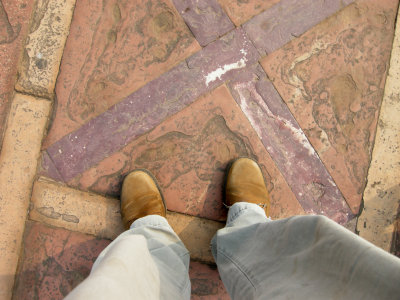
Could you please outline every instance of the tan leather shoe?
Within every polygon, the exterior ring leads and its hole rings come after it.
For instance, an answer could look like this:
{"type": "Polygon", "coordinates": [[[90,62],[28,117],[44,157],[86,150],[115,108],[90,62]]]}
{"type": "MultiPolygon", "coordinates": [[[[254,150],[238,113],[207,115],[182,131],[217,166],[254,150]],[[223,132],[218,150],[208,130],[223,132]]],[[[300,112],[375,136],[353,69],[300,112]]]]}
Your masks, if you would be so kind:
{"type": "Polygon", "coordinates": [[[259,166],[256,162],[248,158],[239,158],[233,162],[228,171],[225,189],[225,202],[227,206],[231,206],[235,203],[240,202],[248,202],[257,204],[264,209],[267,216],[269,216],[270,200],[269,194],[264,181],[263,175],[259,166]]]}
{"type": "Polygon", "coordinates": [[[123,223],[126,229],[129,229],[130,225],[136,220],[147,215],[159,215],[165,217],[166,215],[166,206],[163,197],[155,179],[149,171],[140,169],[141,170],[134,170],[126,176],[123,182],[121,194],[121,211],[123,223]]]}

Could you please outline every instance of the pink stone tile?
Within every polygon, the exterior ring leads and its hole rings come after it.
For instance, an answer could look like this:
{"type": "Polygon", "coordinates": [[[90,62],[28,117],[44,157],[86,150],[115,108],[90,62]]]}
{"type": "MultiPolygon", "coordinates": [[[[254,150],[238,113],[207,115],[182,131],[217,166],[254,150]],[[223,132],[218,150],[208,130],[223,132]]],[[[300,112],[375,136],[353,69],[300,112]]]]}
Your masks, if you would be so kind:
{"type": "Polygon", "coordinates": [[[33,0],[11,0],[3,1],[0,1],[0,86],[0,149],[2,143],[3,133],[3,129],[14,90],[17,72],[17,66],[23,46],[24,39],[27,33],[34,2],[33,0]]]}
{"type": "Polygon", "coordinates": [[[272,82],[286,103],[335,181],[353,212],[358,212],[365,183],[374,139],[378,113],[380,107],[392,43],[394,23],[398,2],[397,0],[374,1],[363,0],[351,5],[312,29],[297,39],[263,59],[262,64],[272,82]]]}
{"type": "Polygon", "coordinates": [[[299,36],[331,15],[335,13],[355,0],[331,0],[327,1],[323,0],[281,0],[275,5],[251,19],[251,20],[242,26],[260,53],[264,54],[268,54],[278,49],[293,39],[299,36]]]}
{"type": "Polygon", "coordinates": [[[121,0],[108,0],[102,1],[90,0],[88,1],[77,1],[68,38],[65,47],[56,86],[57,103],[55,116],[48,136],[44,145],[46,147],[77,128],[149,82],[175,66],[187,57],[199,50],[200,46],[194,38],[170,0],[121,0]]]}
{"type": "Polygon", "coordinates": [[[216,220],[225,220],[226,212],[222,204],[222,187],[225,167],[230,160],[240,156],[250,156],[256,158],[261,164],[263,172],[267,180],[272,199],[272,216],[275,218],[304,213],[293,194],[246,118],[225,86],[221,86],[162,123],[147,134],[130,143],[122,149],[70,181],[69,184],[80,189],[93,191],[118,196],[120,189],[120,185],[124,175],[134,168],[146,168],[153,172],[160,184],[167,202],[167,206],[169,210],[216,220]]]}
{"type": "Polygon", "coordinates": [[[235,28],[235,27],[217,1],[218,0],[204,0],[200,1],[196,0],[172,0],[179,13],[180,13],[202,47],[208,44],[229,31],[235,28]]]}
{"type": "Polygon", "coordinates": [[[217,269],[215,265],[212,266],[193,261],[190,262],[189,273],[191,284],[192,291],[191,298],[193,300],[199,300],[203,299],[212,300],[219,300],[230,299],[230,298],[221,280],[217,269]]]}
{"type": "Polygon", "coordinates": [[[52,228],[39,223],[28,221],[26,224],[24,246],[15,288],[13,296],[16,299],[62,299],[77,285],[88,276],[93,263],[102,250],[111,242],[107,240],[98,239],[92,236],[57,228],[52,228]]]}
{"type": "Polygon", "coordinates": [[[353,216],[345,200],[305,135],[260,66],[250,68],[243,72],[229,83],[232,94],[257,133],[268,152],[271,156],[306,213],[311,214],[322,214],[341,224],[347,223],[353,216]]]}

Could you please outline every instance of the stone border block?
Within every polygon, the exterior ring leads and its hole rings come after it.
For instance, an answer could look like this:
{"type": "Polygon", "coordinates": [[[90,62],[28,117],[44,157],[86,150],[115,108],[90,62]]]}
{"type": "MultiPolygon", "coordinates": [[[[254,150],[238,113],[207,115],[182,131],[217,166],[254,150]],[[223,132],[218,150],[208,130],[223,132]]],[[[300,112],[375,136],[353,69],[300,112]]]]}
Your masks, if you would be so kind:
{"type": "Polygon", "coordinates": [[[48,119],[52,103],[44,99],[39,99],[17,93],[14,97],[5,133],[3,145],[0,156],[0,260],[0,299],[11,299],[11,295],[20,252],[20,250],[31,193],[32,184],[36,172],[37,162],[39,158],[41,143],[48,119]]]}
{"type": "Polygon", "coordinates": [[[16,90],[33,95],[50,99],[54,97],[54,89],[65,44],[68,34],[74,8],[75,0],[66,0],[62,1],[54,0],[38,0],[33,15],[30,28],[30,32],[27,39],[21,64],[19,67],[19,78],[16,85],[16,90]]]}
{"type": "Polygon", "coordinates": [[[400,205],[400,96],[400,20],[398,15],[389,71],[386,81],[384,96],[381,108],[371,163],[368,173],[367,185],[364,191],[363,199],[364,205],[357,223],[357,230],[360,236],[387,251],[398,253],[399,249],[395,249],[396,242],[393,237],[399,237],[398,229],[400,205]]]}
{"type": "MultiPolygon", "coordinates": [[[[31,208],[29,216],[30,219],[50,225],[97,236],[101,238],[114,239],[124,230],[121,219],[120,210],[120,201],[117,199],[105,197],[91,193],[76,190],[43,177],[34,183],[31,208]]],[[[194,217],[178,213],[168,212],[167,219],[172,227],[182,240],[190,252],[192,259],[208,263],[214,263],[209,244],[216,231],[225,225],[219,222],[194,217]]]]}

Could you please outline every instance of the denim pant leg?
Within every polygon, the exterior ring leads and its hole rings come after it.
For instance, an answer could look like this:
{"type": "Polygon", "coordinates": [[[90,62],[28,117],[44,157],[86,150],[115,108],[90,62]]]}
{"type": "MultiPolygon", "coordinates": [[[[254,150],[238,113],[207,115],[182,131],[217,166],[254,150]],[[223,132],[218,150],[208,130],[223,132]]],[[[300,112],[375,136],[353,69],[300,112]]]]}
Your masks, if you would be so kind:
{"type": "Polygon", "coordinates": [[[84,281],[68,295],[66,299],[186,299],[190,299],[191,287],[188,272],[190,257],[188,251],[170,226],[165,218],[155,215],[150,215],[137,220],[132,224],[130,229],[120,235],[107,247],[101,253],[95,262],[88,278],[84,281]]]}
{"type": "Polygon", "coordinates": [[[230,208],[226,227],[218,231],[212,241],[212,250],[222,280],[232,299],[396,299],[400,294],[400,259],[380,249],[327,218],[322,216],[299,216],[270,222],[265,216],[263,209],[249,203],[237,203],[230,208]]]}

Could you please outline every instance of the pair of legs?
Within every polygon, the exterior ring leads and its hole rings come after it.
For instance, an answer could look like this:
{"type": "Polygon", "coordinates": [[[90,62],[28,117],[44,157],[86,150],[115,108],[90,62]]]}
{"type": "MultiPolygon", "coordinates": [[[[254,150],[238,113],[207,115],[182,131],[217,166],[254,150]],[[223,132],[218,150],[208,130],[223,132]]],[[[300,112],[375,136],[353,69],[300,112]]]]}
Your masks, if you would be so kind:
{"type": "MultiPolygon", "coordinates": [[[[400,260],[369,243],[323,216],[299,216],[280,220],[272,221],[265,216],[269,205],[268,196],[261,173],[256,163],[247,159],[240,159],[234,163],[229,172],[226,187],[226,204],[230,206],[226,226],[217,232],[211,242],[212,251],[222,280],[228,292],[233,299],[397,299],[400,294],[400,260]]],[[[190,257],[188,251],[165,219],[165,205],[154,181],[144,172],[131,175],[132,182],[142,184],[124,184],[122,194],[122,212],[124,222],[129,229],[122,234],[103,251],[94,264],[90,276],[68,295],[67,299],[190,299],[190,283],[188,271],[190,257]],[[146,179],[143,183],[138,178],[146,179]]]]}

